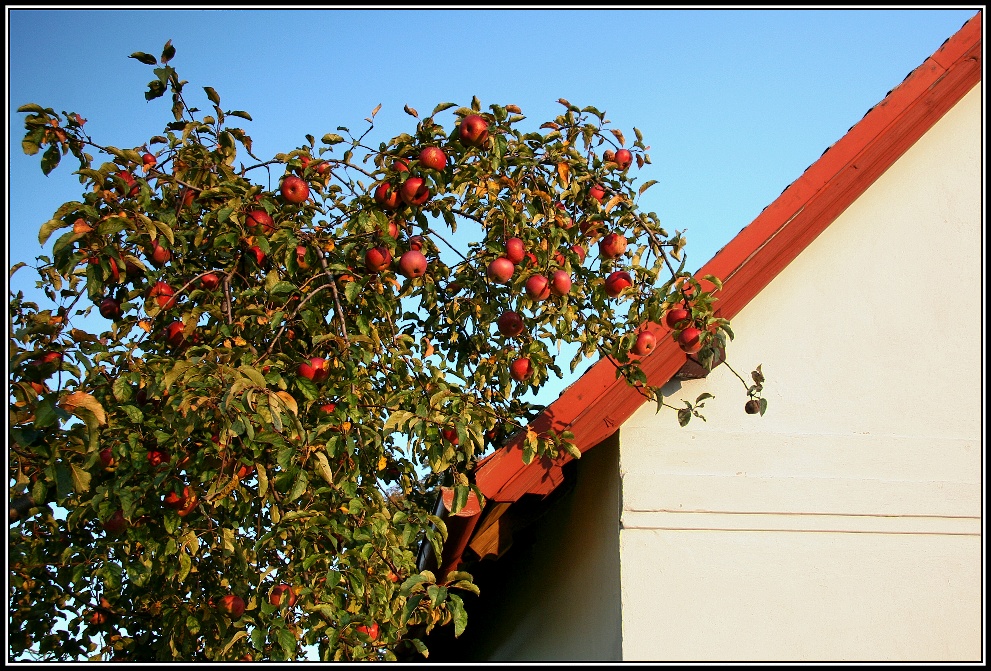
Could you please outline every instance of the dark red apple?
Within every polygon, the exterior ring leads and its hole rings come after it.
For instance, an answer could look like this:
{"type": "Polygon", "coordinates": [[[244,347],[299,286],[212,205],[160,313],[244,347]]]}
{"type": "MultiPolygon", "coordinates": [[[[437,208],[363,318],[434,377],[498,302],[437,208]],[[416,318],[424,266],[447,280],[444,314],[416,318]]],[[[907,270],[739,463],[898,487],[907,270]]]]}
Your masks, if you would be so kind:
{"type": "Polygon", "coordinates": [[[104,530],[109,534],[117,535],[123,532],[127,528],[128,524],[121,510],[117,510],[105,521],[103,523],[104,530]]]}
{"type": "Polygon", "coordinates": [[[256,210],[249,211],[246,215],[246,225],[251,231],[257,234],[261,234],[267,236],[275,232],[276,227],[272,218],[265,210],[256,210]]]}
{"type": "Polygon", "coordinates": [[[281,187],[281,193],[285,200],[294,204],[299,204],[304,202],[309,196],[309,188],[306,181],[294,175],[288,175],[283,180],[281,187]]]}
{"type": "Polygon", "coordinates": [[[371,641],[376,641],[379,634],[379,626],[377,622],[375,622],[370,626],[362,625],[358,625],[355,630],[368,636],[371,641]]]}
{"type": "Polygon", "coordinates": [[[604,200],[606,193],[605,189],[602,185],[596,184],[591,187],[589,191],[589,195],[600,203],[604,200]]]}
{"type": "Polygon", "coordinates": [[[102,300],[99,306],[99,313],[105,318],[115,320],[121,317],[123,313],[119,301],[111,297],[107,297],[102,300]]]}
{"type": "Polygon", "coordinates": [[[175,348],[181,347],[185,341],[185,337],[183,333],[184,327],[182,322],[176,321],[168,325],[165,330],[165,339],[169,345],[175,348]]]}
{"type": "Polygon", "coordinates": [[[409,250],[402,255],[399,262],[399,268],[401,273],[408,278],[414,278],[424,276],[427,266],[427,259],[420,251],[414,250],[409,250]]]}
{"type": "Polygon", "coordinates": [[[488,141],[488,123],[482,116],[475,114],[471,114],[464,117],[460,123],[458,132],[461,142],[466,145],[476,147],[481,147],[488,141]]]}
{"type": "Polygon", "coordinates": [[[523,357],[514,360],[510,365],[510,374],[513,379],[519,382],[521,382],[532,376],[534,372],[532,364],[529,358],[523,357]]]}
{"type": "Polygon", "coordinates": [[[100,451],[100,461],[104,468],[110,468],[115,465],[115,460],[113,456],[112,448],[105,448],[100,451]]]}
{"type": "Polygon", "coordinates": [[[142,161],[145,168],[149,168],[157,164],[157,158],[153,154],[149,153],[142,154],[142,161]]]}
{"type": "Polygon", "coordinates": [[[498,257],[489,264],[486,271],[489,278],[494,281],[500,283],[508,283],[512,276],[515,270],[515,264],[509,259],[505,257],[498,257]]]}
{"type": "Polygon", "coordinates": [[[232,620],[237,620],[242,616],[245,610],[245,603],[243,599],[236,595],[228,594],[219,599],[217,605],[217,609],[222,613],[226,615],[232,620]]]}
{"type": "Polygon", "coordinates": [[[168,463],[170,460],[170,456],[168,450],[164,448],[155,448],[147,451],[147,459],[152,468],[156,468],[164,463],[168,463]]]}
{"type": "Polygon", "coordinates": [[[127,190],[127,195],[134,196],[139,193],[140,188],[132,174],[127,171],[119,171],[115,174],[130,187],[130,189],[118,190],[123,196],[124,190],[127,190]]]}
{"type": "Polygon", "coordinates": [[[287,584],[283,583],[274,587],[271,591],[269,597],[270,604],[275,605],[280,605],[283,594],[287,592],[286,603],[290,608],[294,606],[297,600],[297,596],[293,588],[287,584]]]}
{"type": "Polygon", "coordinates": [[[430,146],[422,149],[419,155],[419,160],[422,165],[429,168],[440,171],[445,169],[447,165],[447,157],[445,153],[441,148],[434,146],[430,146]]]}
{"type": "Polygon", "coordinates": [[[408,178],[402,185],[400,189],[400,194],[402,199],[407,205],[414,206],[420,206],[427,202],[431,196],[430,190],[426,185],[424,180],[420,177],[413,176],[408,178]]]}
{"type": "Polygon", "coordinates": [[[609,233],[600,241],[599,245],[600,255],[605,258],[614,259],[619,257],[626,251],[627,245],[627,241],[624,235],[617,233],[609,233]]]}
{"type": "Polygon", "coordinates": [[[161,246],[160,245],[157,239],[152,244],[152,250],[149,256],[150,260],[156,267],[160,267],[172,259],[172,254],[170,250],[161,246]]]}
{"type": "Polygon", "coordinates": [[[409,239],[409,246],[410,250],[415,251],[421,251],[425,243],[424,237],[419,236],[414,236],[409,239]]]}
{"type": "Polygon", "coordinates": [[[615,271],[606,278],[605,285],[605,291],[610,297],[615,298],[619,296],[624,290],[632,285],[632,278],[628,272],[624,271],[615,271]]]}
{"type": "Polygon", "coordinates": [[[441,431],[443,438],[454,445],[459,445],[459,438],[457,430],[454,428],[446,428],[441,431]]]}
{"type": "Polygon", "coordinates": [[[507,310],[501,314],[497,321],[497,327],[500,333],[508,337],[514,337],[519,335],[525,330],[525,325],[520,315],[513,311],[507,310]]]}
{"type": "Polygon", "coordinates": [[[174,289],[163,281],[158,281],[152,287],[149,293],[149,298],[153,298],[161,309],[168,310],[176,306],[176,300],[174,296],[174,289]]]}

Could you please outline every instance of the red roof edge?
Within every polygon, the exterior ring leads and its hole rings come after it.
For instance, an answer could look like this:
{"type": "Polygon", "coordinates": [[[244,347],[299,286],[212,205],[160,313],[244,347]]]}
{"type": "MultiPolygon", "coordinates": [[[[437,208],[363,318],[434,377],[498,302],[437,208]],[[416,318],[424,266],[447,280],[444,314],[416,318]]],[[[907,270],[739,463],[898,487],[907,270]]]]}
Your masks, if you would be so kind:
{"type": "MultiPolygon", "coordinates": [[[[718,296],[717,315],[731,319],[974,86],[982,79],[982,11],[978,13],[862,118],[696,274],[697,278],[711,273],[724,281],[718,296]]],[[[622,379],[617,379],[612,362],[601,359],[530,424],[537,431],[573,431],[578,449],[583,453],[609,436],[641,406],[646,398],[622,379]]],[[[486,498],[501,502],[517,501],[524,494],[548,495],[562,480],[561,468],[571,456],[522,463],[522,436],[480,461],[475,471],[476,483],[486,498]]],[[[685,362],[685,356],[661,324],[652,323],[648,327],[659,335],[657,347],[641,364],[652,385],[668,382],[685,362]]],[[[448,544],[459,551],[445,554],[445,566],[456,564],[466,543],[449,536],[448,544]]]]}

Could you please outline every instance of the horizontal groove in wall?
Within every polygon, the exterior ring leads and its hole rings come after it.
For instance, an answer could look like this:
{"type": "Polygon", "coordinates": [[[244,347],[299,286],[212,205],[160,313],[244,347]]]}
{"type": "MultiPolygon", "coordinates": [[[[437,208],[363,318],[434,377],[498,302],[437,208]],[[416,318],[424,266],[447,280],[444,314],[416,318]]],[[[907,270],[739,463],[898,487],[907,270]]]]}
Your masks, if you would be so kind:
{"type": "Polygon", "coordinates": [[[721,511],[673,511],[665,510],[649,511],[623,510],[620,527],[625,530],[698,530],[721,531],[779,531],[812,532],[967,535],[980,536],[982,521],[980,517],[960,517],[916,515],[880,515],[860,514],[852,515],[811,513],[744,513],[721,511]]]}

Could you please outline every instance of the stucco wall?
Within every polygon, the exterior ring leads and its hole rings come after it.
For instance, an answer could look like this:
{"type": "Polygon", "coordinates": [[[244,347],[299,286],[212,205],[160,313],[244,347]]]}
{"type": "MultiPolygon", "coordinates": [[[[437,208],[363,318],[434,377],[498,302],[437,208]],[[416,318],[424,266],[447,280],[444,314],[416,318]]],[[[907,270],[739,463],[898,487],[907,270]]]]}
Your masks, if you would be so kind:
{"type": "Polygon", "coordinates": [[[704,409],[707,419],[679,429],[672,410],[656,415],[649,403],[621,427],[623,658],[629,660],[980,660],[982,630],[981,487],[982,467],[982,335],[981,88],[979,84],[821,235],[733,320],[737,337],[728,350],[730,364],[746,379],[757,364],[763,364],[769,408],[764,418],[744,414],[745,388],[725,365],[705,379],[667,388],[674,406],[705,391],[715,394],[704,409]]]}

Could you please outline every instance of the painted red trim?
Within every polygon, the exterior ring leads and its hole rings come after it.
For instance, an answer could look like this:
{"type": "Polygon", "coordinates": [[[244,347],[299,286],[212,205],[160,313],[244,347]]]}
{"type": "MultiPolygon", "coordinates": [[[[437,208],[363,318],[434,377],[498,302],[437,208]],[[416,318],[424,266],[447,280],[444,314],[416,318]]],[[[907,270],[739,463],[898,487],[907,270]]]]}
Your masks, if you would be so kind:
{"type": "MultiPolygon", "coordinates": [[[[700,277],[709,273],[723,279],[723,288],[719,293],[718,314],[730,320],[978,82],[982,79],[982,11],[978,13],[870,111],[696,274],[700,277]]],[[[612,363],[601,359],[530,424],[536,430],[573,431],[579,451],[586,451],[609,436],[641,406],[645,399],[625,382],[616,378],[612,363]]],[[[570,458],[536,460],[528,466],[522,462],[522,437],[479,462],[475,471],[476,483],[487,498],[500,502],[515,501],[525,494],[548,495],[562,480],[561,468],[570,458]]],[[[657,348],[642,363],[651,385],[665,384],[684,364],[685,356],[660,324],[649,325],[659,335],[657,348]]],[[[460,552],[446,560],[445,565],[460,558],[460,552]]]]}

